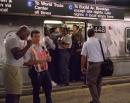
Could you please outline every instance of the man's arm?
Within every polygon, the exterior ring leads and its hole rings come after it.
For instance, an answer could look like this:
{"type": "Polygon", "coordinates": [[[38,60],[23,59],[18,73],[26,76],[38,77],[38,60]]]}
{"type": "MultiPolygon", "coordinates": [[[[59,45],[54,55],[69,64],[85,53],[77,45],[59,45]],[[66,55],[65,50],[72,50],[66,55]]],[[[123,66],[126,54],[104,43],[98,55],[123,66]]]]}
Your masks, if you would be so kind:
{"type": "Polygon", "coordinates": [[[87,60],[86,56],[81,55],[81,72],[84,74],[86,72],[85,65],[87,61],[87,60]]]}
{"type": "Polygon", "coordinates": [[[16,60],[20,59],[22,57],[26,54],[27,50],[29,49],[32,44],[32,41],[28,40],[30,41],[27,41],[27,46],[26,44],[25,48],[21,49],[17,47],[11,49],[11,52],[16,60]]]}
{"type": "Polygon", "coordinates": [[[53,41],[53,40],[48,37],[49,38],[46,38],[45,42],[46,46],[51,48],[51,49],[55,50],[56,46],[53,41]]]}
{"type": "Polygon", "coordinates": [[[47,54],[46,60],[47,62],[51,62],[52,60],[51,56],[49,55],[51,54],[47,54]]]}

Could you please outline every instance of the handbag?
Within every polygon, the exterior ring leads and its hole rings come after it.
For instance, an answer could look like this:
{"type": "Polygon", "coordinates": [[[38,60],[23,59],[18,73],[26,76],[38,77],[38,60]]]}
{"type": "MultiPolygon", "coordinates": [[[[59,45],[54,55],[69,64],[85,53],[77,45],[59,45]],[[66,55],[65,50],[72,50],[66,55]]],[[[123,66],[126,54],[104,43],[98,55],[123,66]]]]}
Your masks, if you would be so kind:
{"type": "Polygon", "coordinates": [[[103,58],[104,61],[101,65],[101,70],[100,75],[101,77],[112,76],[114,70],[113,67],[113,63],[111,59],[109,58],[105,59],[105,58],[102,45],[100,39],[99,41],[100,45],[103,58]]]}

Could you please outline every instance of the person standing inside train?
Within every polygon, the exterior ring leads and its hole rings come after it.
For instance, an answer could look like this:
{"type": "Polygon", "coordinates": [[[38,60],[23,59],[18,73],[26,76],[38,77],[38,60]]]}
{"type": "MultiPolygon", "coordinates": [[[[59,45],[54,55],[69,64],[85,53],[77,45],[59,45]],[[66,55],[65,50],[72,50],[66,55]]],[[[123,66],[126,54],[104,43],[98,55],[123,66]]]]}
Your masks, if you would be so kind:
{"type": "Polygon", "coordinates": [[[60,82],[60,81],[59,77],[60,79],[59,74],[58,61],[58,47],[57,40],[60,36],[61,38],[61,33],[62,27],[55,27],[53,28],[52,28],[48,31],[50,31],[50,39],[52,39],[54,44],[55,44],[56,48],[55,46],[55,50],[53,50],[52,57],[53,67],[55,71],[54,72],[54,78],[55,82],[59,84],[60,82]]]}
{"type": "Polygon", "coordinates": [[[63,86],[68,86],[69,84],[69,68],[70,54],[70,50],[69,49],[71,48],[72,44],[72,40],[69,34],[69,32],[68,28],[62,28],[62,32],[61,37],[58,38],[58,65],[60,80],[60,85],[63,86]]]}
{"type": "Polygon", "coordinates": [[[46,49],[48,50],[50,55],[52,59],[51,58],[51,62],[48,62],[48,70],[50,73],[52,81],[50,82],[52,82],[52,86],[57,86],[56,79],[56,75],[55,77],[56,73],[56,69],[58,68],[55,68],[54,61],[55,56],[55,52],[56,46],[52,39],[50,37],[50,33],[48,29],[47,28],[46,26],[44,29],[44,41],[46,49]]]}
{"type": "Polygon", "coordinates": [[[31,81],[33,89],[33,103],[40,103],[40,97],[39,97],[41,85],[44,91],[45,91],[46,103],[52,103],[52,99],[51,95],[52,89],[51,79],[50,75],[48,71],[48,63],[46,63],[51,61],[51,58],[48,52],[44,49],[43,48],[40,44],[40,37],[41,35],[39,31],[37,30],[33,30],[31,33],[31,37],[33,45],[31,47],[28,51],[25,56],[25,61],[24,65],[29,67],[29,74],[31,81]]]}
{"type": "Polygon", "coordinates": [[[23,58],[27,51],[30,47],[32,44],[31,40],[27,40],[28,36],[30,35],[30,31],[28,27],[26,26],[21,26],[16,33],[12,34],[12,36],[8,37],[6,40],[5,46],[6,52],[6,63],[4,69],[4,84],[6,93],[6,97],[5,102],[8,103],[19,103],[21,93],[22,93],[23,82],[22,77],[23,79],[22,75],[22,71],[21,67],[23,66],[23,58]],[[27,44],[24,48],[23,44],[23,40],[27,41],[27,44]]]}
{"type": "MultiPolygon", "coordinates": [[[[102,53],[99,41],[95,36],[94,29],[89,29],[88,32],[88,39],[83,45],[83,47],[81,53],[82,57],[81,55],[81,71],[83,74],[86,70],[85,67],[89,67],[87,69],[87,82],[91,96],[92,96],[92,101],[89,103],[101,103],[100,100],[101,89],[101,85],[102,77],[100,75],[101,68],[101,64],[104,60],[103,59],[102,53]],[[89,64],[89,66],[86,66],[84,65],[86,64],[86,65],[89,64]],[[86,63],[84,62],[86,62],[86,59],[88,63],[86,63]]],[[[105,54],[106,54],[106,52],[107,50],[105,45],[102,41],[103,50],[105,54]]]]}
{"type": "Polygon", "coordinates": [[[79,26],[75,25],[73,25],[72,41],[71,53],[70,66],[70,80],[73,81],[77,81],[81,80],[81,76],[80,65],[80,55],[82,46],[83,40],[82,34],[80,29],[79,26]]]}

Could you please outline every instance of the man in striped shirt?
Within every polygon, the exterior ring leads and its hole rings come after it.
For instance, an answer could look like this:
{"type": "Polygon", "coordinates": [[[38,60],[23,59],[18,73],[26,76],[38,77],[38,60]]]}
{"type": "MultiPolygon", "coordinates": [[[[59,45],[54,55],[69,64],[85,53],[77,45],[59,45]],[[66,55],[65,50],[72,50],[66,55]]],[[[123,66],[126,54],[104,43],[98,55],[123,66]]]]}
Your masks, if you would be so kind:
{"type": "Polygon", "coordinates": [[[28,66],[30,68],[29,71],[29,76],[30,76],[33,88],[33,103],[40,103],[39,92],[40,94],[40,88],[42,85],[42,87],[45,92],[46,99],[46,103],[52,103],[51,95],[52,87],[51,80],[48,70],[48,66],[47,62],[51,61],[51,57],[50,57],[48,52],[43,49],[39,42],[40,42],[40,32],[37,30],[33,30],[31,33],[32,43],[33,43],[32,47],[28,51],[25,57],[25,61],[24,65],[28,66]]]}

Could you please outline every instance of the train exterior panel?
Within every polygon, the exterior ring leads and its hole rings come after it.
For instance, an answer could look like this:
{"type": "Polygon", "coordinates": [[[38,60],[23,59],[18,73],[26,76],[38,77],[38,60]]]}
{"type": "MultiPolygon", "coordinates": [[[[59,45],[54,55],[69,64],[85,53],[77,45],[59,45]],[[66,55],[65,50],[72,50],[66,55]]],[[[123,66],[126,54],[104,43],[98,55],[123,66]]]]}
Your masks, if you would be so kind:
{"type": "Polygon", "coordinates": [[[97,33],[97,36],[104,41],[108,48],[108,56],[113,60],[114,64],[114,72],[113,76],[130,75],[130,57],[129,44],[128,46],[129,42],[129,38],[130,32],[129,33],[130,26],[130,22],[122,20],[116,20],[108,21],[110,20],[105,21],[107,20],[103,20],[100,22],[101,26],[105,26],[106,30],[106,32],[104,33],[97,33]]]}

